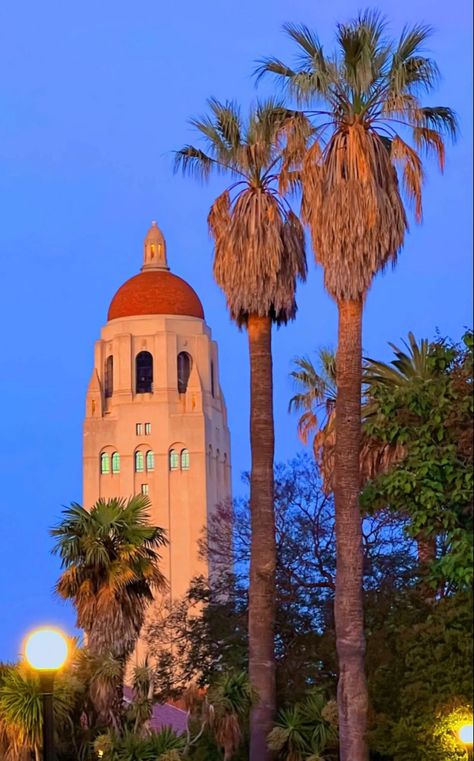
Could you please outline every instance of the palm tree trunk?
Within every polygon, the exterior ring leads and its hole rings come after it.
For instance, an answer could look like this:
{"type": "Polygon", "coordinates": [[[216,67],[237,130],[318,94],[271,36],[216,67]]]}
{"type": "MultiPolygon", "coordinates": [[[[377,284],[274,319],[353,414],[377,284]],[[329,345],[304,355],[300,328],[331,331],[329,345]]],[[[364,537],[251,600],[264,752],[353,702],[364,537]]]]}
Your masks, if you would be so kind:
{"type": "Polygon", "coordinates": [[[341,761],[368,761],[368,749],[366,740],[368,697],[364,665],[365,645],[362,587],[363,577],[363,555],[361,521],[359,502],[360,478],[362,335],[362,301],[340,301],[338,305],[339,315],[339,327],[336,366],[337,390],[336,411],[335,492],[337,565],[335,603],[336,640],[339,668],[338,703],[341,761]]]}
{"type": "Polygon", "coordinates": [[[250,491],[251,530],[250,584],[249,591],[249,669],[250,681],[258,696],[251,712],[250,727],[250,761],[268,761],[273,757],[267,747],[267,736],[272,727],[276,704],[274,642],[276,549],[274,507],[274,435],[271,336],[272,323],[270,318],[251,315],[248,320],[248,332],[250,363],[250,389],[251,395],[250,412],[251,464],[250,491]]]}

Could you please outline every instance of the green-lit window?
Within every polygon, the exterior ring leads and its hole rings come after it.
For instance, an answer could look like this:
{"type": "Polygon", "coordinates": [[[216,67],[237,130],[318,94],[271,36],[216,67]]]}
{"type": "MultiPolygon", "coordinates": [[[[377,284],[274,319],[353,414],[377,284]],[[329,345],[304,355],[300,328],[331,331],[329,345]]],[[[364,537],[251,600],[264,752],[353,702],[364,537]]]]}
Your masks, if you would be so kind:
{"type": "Polygon", "coordinates": [[[189,450],[185,449],[184,448],[181,452],[181,469],[184,470],[188,470],[190,466],[190,457],[189,450]]]}
{"type": "Polygon", "coordinates": [[[102,474],[106,474],[110,473],[110,458],[108,453],[104,452],[102,452],[100,458],[100,470],[102,474]]]}
{"type": "Polygon", "coordinates": [[[169,455],[169,466],[170,470],[175,470],[179,468],[179,453],[175,450],[170,450],[169,455]]]}
{"type": "Polygon", "coordinates": [[[111,459],[112,461],[112,473],[119,473],[120,471],[120,455],[118,452],[114,452],[111,459]]]}
{"type": "Polygon", "coordinates": [[[135,472],[143,472],[144,470],[144,457],[142,452],[138,450],[135,454],[135,472]]]}
{"type": "Polygon", "coordinates": [[[153,451],[148,451],[146,454],[146,467],[147,471],[153,471],[154,469],[154,455],[153,451]]]}

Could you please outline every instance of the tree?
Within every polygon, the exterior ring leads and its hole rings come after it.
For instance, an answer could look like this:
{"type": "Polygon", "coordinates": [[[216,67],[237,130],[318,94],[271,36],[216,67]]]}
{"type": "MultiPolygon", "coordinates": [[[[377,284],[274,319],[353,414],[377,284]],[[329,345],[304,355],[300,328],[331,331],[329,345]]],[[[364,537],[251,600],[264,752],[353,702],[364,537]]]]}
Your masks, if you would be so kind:
{"type": "Polygon", "coordinates": [[[435,572],[438,585],[446,583],[461,588],[472,586],[472,535],[473,523],[472,502],[473,480],[472,432],[473,410],[472,386],[473,378],[473,346],[472,331],[467,331],[459,345],[447,339],[417,341],[411,333],[403,349],[391,344],[395,357],[389,364],[368,359],[366,367],[367,400],[365,426],[367,437],[386,447],[398,447],[402,452],[394,466],[385,472],[380,472],[365,487],[362,504],[374,510],[383,505],[410,516],[409,530],[417,539],[421,564],[435,572]],[[438,554],[440,559],[433,567],[438,554]]]}
{"type": "Polygon", "coordinates": [[[92,658],[101,660],[102,678],[96,672],[91,695],[102,720],[119,728],[121,723],[123,679],[126,660],[133,650],[143,624],[146,608],[153,599],[154,592],[164,588],[165,580],[159,568],[159,549],[167,543],[161,528],[149,524],[150,501],[146,497],[136,496],[128,500],[120,499],[100,500],[88,510],[75,503],[64,510],[62,520],[50,533],[57,541],[52,552],[59,555],[64,570],[56,585],[57,594],[62,598],[72,600],[76,608],[77,624],[86,634],[89,654],[92,658]]]}
{"type": "MultiPolygon", "coordinates": [[[[303,455],[286,464],[278,464],[275,469],[275,502],[277,561],[276,584],[276,629],[277,701],[280,708],[303,699],[311,687],[324,687],[331,695],[334,690],[336,669],[333,610],[335,582],[334,500],[323,492],[317,465],[311,457],[303,455]]],[[[203,579],[194,580],[185,599],[176,602],[169,613],[150,622],[144,635],[151,655],[158,660],[155,684],[167,694],[179,697],[191,681],[203,689],[223,673],[246,670],[248,666],[246,615],[248,604],[248,581],[251,535],[248,499],[235,500],[233,528],[235,574],[223,576],[214,582],[212,592],[203,579]],[[174,660],[165,656],[169,643],[173,643],[174,660]]],[[[388,510],[382,510],[364,520],[363,529],[364,563],[364,590],[370,610],[380,604],[380,595],[390,598],[413,580],[415,563],[413,540],[404,535],[405,520],[388,510]]],[[[207,529],[213,554],[220,552],[226,558],[228,539],[218,513],[207,529]]]]}
{"type": "Polygon", "coordinates": [[[265,743],[275,710],[274,626],[275,550],[273,499],[274,422],[273,411],[271,332],[273,322],[285,323],[296,315],[295,297],[296,281],[306,275],[305,243],[302,226],[277,187],[282,159],[281,135],[290,121],[296,117],[273,101],[259,105],[250,114],[245,125],[236,104],[209,100],[210,115],[191,122],[204,141],[207,152],[189,145],[176,153],[176,167],[205,179],[214,171],[226,174],[235,180],[213,203],[208,218],[210,231],[214,241],[214,277],[225,294],[232,319],[247,329],[250,361],[250,429],[251,451],[250,499],[252,522],[252,543],[249,600],[250,680],[259,697],[252,710],[250,761],[265,761],[270,755],[265,743]]]}
{"type": "Polygon", "coordinates": [[[316,261],[323,265],[325,287],[337,303],[339,318],[337,358],[336,442],[334,484],[337,540],[337,572],[335,610],[339,673],[338,702],[342,761],[366,761],[368,755],[366,735],[368,699],[364,665],[365,647],[362,596],[362,550],[359,499],[360,488],[361,388],[362,351],[361,346],[363,302],[376,274],[397,259],[406,234],[407,218],[396,172],[399,168],[406,197],[414,202],[417,222],[422,218],[423,153],[434,153],[443,169],[445,150],[443,136],[456,134],[456,119],[449,107],[423,107],[419,95],[433,90],[439,73],[434,61],[422,54],[431,30],[426,26],[405,27],[396,43],[385,36],[386,23],[377,12],[367,11],[348,23],[338,24],[336,32],[337,53],[327,57],[317,36],[304,26],[286,25],[286,31],[297,46],[298,64],[295,69],[275,58],[263,59],[258,74],[274,73],[301,105],[310,105],[316,126],[314,139],[308,151],[305,144],[287,155],[287,184],[294,185],[299,179],[302,189],[302,217],[309,224],[316,261]]]}

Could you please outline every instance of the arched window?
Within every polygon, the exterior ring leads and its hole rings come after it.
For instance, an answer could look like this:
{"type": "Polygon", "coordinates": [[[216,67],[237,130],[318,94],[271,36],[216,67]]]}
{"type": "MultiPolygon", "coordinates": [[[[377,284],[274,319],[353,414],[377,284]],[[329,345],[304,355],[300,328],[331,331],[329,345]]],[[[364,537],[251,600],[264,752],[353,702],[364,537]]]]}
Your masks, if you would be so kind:
{"type": "Polygon", "coordinates": [[[185,449],[184,448],[181,452],[181,469],[184,470],[188,470],[190,466],[190,457],[189,450],[185,449]]]}
{"type": "Polygon", "coordinates": [[[175,470],[179,468],[179,454],[176,450],[172,449],[169,453],[169,469],[171,470],[175,470]]]}
{"type": "Polygon", "coordinates": [[[119,473],[120,471],[120,455],[117,451],[112,454],[112,473],[119,473]]]}
{"type": "Polygon", "coordinates": [[[143,472],[144,470],[144,457],[142,452],[140,451],[136,451],[135,454],[135,472],[143,472]]]}
{"type": "Polygon", "coordinates": [[[211,389],[211,393],[212,397],[215,397],[215,379],[214,374],[215,376],[214,369],[214,363],[211,359],[210,368],[210,373],[211,389]]]}
{"type": "Polygon", "coordinates": [[[154,455],[153,451],[148,451],[146,454],[146,467],[147,471],[153,471],[154,469],[154,455]]]}
{"type": "Polygon", "coordinates": [[[136,355],[136,393],[151,393],[153,389],[153,359],[151,354],[146,351],[142,351],[136,355]]]}
{"type": "Polygon", "coordinates": [[[108,398],[113,395],[113,356],[111,355],[107,357],[105,368],[105,384],[104,382],[105,397],[108,398]]]}
{"type": "Polygon", "coordinates": [[[177,378],[178,392],[182,394],[186,393],[192,365],[192,360],[190,355],[186,352],[179,352],[177,359],[177,378]]]}
{"type": "Polygon", "coordinates": [[[107,452],[103,452],[100,456],[100,470],[102,474],[109,474],[110,472],[110,458],[108,453],[107,452]]]}

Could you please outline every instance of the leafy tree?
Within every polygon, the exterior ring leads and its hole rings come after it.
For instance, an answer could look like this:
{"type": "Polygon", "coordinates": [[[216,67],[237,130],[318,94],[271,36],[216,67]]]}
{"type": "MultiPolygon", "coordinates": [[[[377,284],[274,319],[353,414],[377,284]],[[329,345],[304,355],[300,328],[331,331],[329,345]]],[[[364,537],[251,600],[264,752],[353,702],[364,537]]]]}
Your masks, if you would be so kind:
{"type": "Polygon", "coordinates": [[[153,592],[164,588],[165,582],[158,565],[160,557],[157,551],[167,543],[163,531],[149,522],[149,499],[142,496],[134,496],[127,501],[123,499],[100,500],[88,511],[76,503],[64,510],[63,519],[50,533],[57,541],[53,551],[60,556],[64,570],[55,588],[60,597],[73,600],[77,615],[77,625],[85,631],[90,657],[101,660],[102,675],[96,669],[91,691],[91,696],[101,720],[119,729],[122,717],[123,679],[126,659],[132,652],[143,624],[146,609],[153,598],[153,592]]]}
{"type": "Polygon", "coordinates": [[[446,581],[459,587],[471,587],[473,558],[472,547],[473,516],[472,511],[473,477],[472,467],[473,463],[471,438],[473,415],[472,382],[472,331],[464,335],[461,346],[442,338],[431,342],[425,339],[418,343],[412,334],[404,348],[393,346],[395,357],[389,364],[370,360],[366,367],[367,397],[365,428],[368,437],[387,447],[398,447],[403,453],[396,464],[385,473],[381,473],[365,487],[362,504],[373,509],[385,505],[410,517],[409,531],[417,538],[422,561],[434,563],[437,542],[441,551],[441,556],[434,569],[438,584],[446,581]]]}
{"type": "Polygon", "coordinates": [[[273,503],[273,475],[274,441],[271,334],[273,321],[280,324],[294,318],[296,281],[306,276],[305,242],[301,224],[277,188],[282,162],[281,134],[292,114],[272,100],[257,106],[250,114],[245,125],[236,104],[209,100],[210,115],[191,122],[204,142],[206,151],[189,145],[176,153],[176,166],[205,180],[213,171],[228,175],[234,182],[213,202],[208,219],[210,231],[214,241],[214,277],[225,294],[232,319],[247,329],[250,361],[251,408],[250,413],[251,457],[250,496],[252,523],[252,552],[249,597],[249,670],[251,683],[260,696],[252,711],[250,760],[263,761],[269,757],[265,738],[270,728],[275,709],[274,623],[275,545],[273,503]]]}
{"type": "Polygon", "coordinates": [[[462,723],[471,720],[473,703],[472,664],[472,593],[462,593],[426,603],[419,595],[406,591],[390,602],[390,610],[384,604],[381,611],[373,610],[376,618],[368,639],[367,666],[372,709],[369,745],[383,757],[396,761],[465,761],[466,755],[457,737],[457,730],[462,723]]]}
{"type": "Polygon", "coordinates": [[[337,53],[327,56],[317,36],[305,26],[286,25],[286,31],[297,46],[298,60],[296,69],[275,58],[263,59],[258,74],[273,73],[302,106],[310,106],[315,125],[315,136],[310,149],[291,141],[287,165],[287,185],[302,184],[302,217],[309,224],[316,260],[323,266],[325,286],[338,305],[339,321],[337,360],[336,441],[334,490],[336,510],[338,568],[335,607],[339,676],[338,697],[342,761],[365,761],[368,757],[366,737],[368,697],[364,670],[364,632],[362,594],[363,565],[359,501],[360,483],[359,459],[361,428],[362,313],[364,300],[376,274],[396,261],[407,231],[407,219],[397,174],[400,170],[405,196],[414,202],[417,222],[422,218],[423,153],[434,153],[442,169],[444,164],[444,136],[457,133],[454,112],[443,106],[423,106],[419,96],[434,89],[438,75],[436,63],[422,53],[431,30],[426,26],[404,27],[398,42],[387,38],[385,20],[376,12],[366,11],[350,22],[336,25],[337,53]]]}
{"type": "MultiPolygon", "coordinates": [[[[278,465],[275,470],[275,502],[277,554],[276,619],[277,693],[280,707],[303,698],[311,686],[325,686],[330,693],[333,689],[337,665],[335,661],[333,607],[335,580],[334,500],[323,493],[317,465],[310,456],[300,456],[286,465],[278,465]]],[[[162,617],[157,615],[145,632],[145,636],[152,655],[158,659],[156,678],[159,694],[178,697],[191,681],[203,687],[213,682],[218,674],[247,669],[247,644],[246,613],[251,533],[248,500],[236,501],[234,512],[234,542],[235,574],[221,577],[210,591],[204,580],[195,580],[186,598],[178,602],[162,617]],[[173,643],[173,661],[166,654],[168,643],[173,643]]],[[[388,511],[381,511],[363,521],[364,560],[364,588],[371,607],[377,605],[377,595],[398,591],[413,580],[415,560],[412,541],[404,536],[404,520],[388,511]]],[[[219,513],[209,527],[209,540],[213,553],[227,553],[227,536],[221,536],[222,522],[219,513]]]]}

